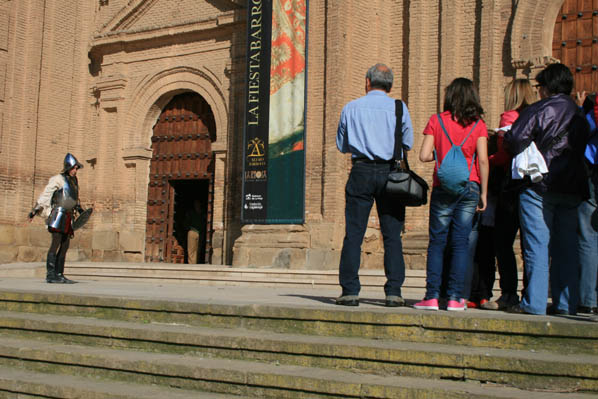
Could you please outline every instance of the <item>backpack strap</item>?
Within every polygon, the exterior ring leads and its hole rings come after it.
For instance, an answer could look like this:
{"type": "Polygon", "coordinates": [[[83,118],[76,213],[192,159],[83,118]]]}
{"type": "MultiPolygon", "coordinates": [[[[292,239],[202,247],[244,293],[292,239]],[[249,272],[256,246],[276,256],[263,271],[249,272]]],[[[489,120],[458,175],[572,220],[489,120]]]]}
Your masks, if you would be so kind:
{"type": "Polygon", "coordinates": [[[454,144],[451,139],[445,127],[440,114],[437,114],[437,117],[439,121],[441,127],[445,135],[451,144],[452,147],[454,144]]]}
{"type": "MultiPolygon", "coordinates": [[[[445,135],[451,144],[451,147],[455,145],[452,141],[445,127],[440,114],[436,114],[439,121],[441,127],[445,135]]],[[[467,135],[462,142],[458,147],[461,147],[467,140],[471,134],[472,134],[476,127],[479,122],[479,119],[478,119],[467,135]]],[[[470,167],[469,165],[469,169],[470,171],[473,167],[474,162],[475,162],[476,153],[474,150],[474,153],[472,157],[472,161],[470,167]]],[[[436,150],[434,148],[434,157],[436,161],[437,166],[438,168],[438,158],[436,154],[436,150]]]]}
{"type": "MultiPolygon", "coordinates": [[[[461,144],[461,146],[462,146],[472,133],[475,129],[479,121],[479,119],[478,119],[466,137],[461,144]]],[[[470,172],[475,162],[476,155],[476,151],[475,150],[472,157],[472,161],[470,166],[469,167],[470,172]]]]}
{"type": "Polygon", "coordinates": [[[479,121],[479,118],[475,123],[474,125],[468,134],[460,145],[461,146],[463,145],[475,129],[479,121]]]}

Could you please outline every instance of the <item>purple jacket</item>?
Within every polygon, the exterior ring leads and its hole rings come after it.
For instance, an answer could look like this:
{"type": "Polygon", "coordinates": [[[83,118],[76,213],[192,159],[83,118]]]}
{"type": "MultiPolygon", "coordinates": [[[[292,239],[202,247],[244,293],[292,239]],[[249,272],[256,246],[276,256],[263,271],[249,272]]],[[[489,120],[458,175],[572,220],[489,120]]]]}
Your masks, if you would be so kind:
{"type": "Polygon", "coordinates": [[[534,103],[522,111],[519,117],[514,123],[511,130],[505,134],[504,139],[510,154],[514,156],[525,150],[533,140],[546,161],[548,172],[540,182],[531,184],[531,188],[538,192],[553,192],[567,194],[579,195],[585,198],[588,193],[586,171],[583,162],[583,155],[589,136],[589,128],[585,119],[574,102],[569,96],[562,94],[557,94],[534,103]]]}

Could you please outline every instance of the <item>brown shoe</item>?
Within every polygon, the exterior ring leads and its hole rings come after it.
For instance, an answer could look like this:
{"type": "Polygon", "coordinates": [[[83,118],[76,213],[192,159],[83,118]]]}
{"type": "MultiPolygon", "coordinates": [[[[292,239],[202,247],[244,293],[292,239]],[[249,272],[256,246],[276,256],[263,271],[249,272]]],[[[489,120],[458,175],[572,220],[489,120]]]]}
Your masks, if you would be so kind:
{"type": "Polygon", "coordinates": [[[500,306],[501,305],[497,302],[499,301],[490,301],[480,305],[481,310],[482,309],[489,310],[499,310],[500,306]]]}
{"type": "Polygon", "coordinates": [[[337,305],[346,306],[359,306],[359,297],[355,295],[344,295],[346,296],[341,296],[337,298],[336,298],[335,302],[337,305]]]}
{"type": "Polygon", "coordinates": [[[388,295],[386,296],[385,305],[387,307],[399,307],[406,306],[406,302],[405,301],[402,297],[394,295],[388,295]]]}
{"type": "Polygon", "coordinates": [[[502,294],[496,301],[492,301],[480,306],[484,309],[491,310],[503,310],[518,304],[519,300],[518,296],[513,294],[502,294]]]}

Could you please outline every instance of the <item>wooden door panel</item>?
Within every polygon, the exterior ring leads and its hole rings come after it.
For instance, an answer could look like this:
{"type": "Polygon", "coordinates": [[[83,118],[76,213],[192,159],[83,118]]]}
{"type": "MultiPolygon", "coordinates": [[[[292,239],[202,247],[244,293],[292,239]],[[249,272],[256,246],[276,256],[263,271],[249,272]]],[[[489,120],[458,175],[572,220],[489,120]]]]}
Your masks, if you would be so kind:
{"type": "MultiPolygon", "coordinates": [[[[213,192],[213,159],[211,151],[211,143],[215,138],[215,124],[211,109],[207,102],[197,94],[187,93],[174,97],[161,114],[153,129],[152,144],[153,155],[150,166],[150,181],[148,187],[146,238],[146,261],[153,262],[163,261],[180,263],[184,262],[184,250],[174,236],[175,189],[172,182],[176,180],[210,179],[209,186],[213,192]]],[[[211,246],[208,253],[208,247],[211,243],[211,205],[209,205],[206,241],[206,254],[211,254],[211,246]]],[[[212,194],[208,193],[209,203],[211,203],[212,194]]]]}
{"type": "Polygon", "coordinates": [[[575,83],[574,91],[598,92],[598,0],[565,0],[555,23],[553,39],[553,56],[569,67],[574,75],[575,83]]]}

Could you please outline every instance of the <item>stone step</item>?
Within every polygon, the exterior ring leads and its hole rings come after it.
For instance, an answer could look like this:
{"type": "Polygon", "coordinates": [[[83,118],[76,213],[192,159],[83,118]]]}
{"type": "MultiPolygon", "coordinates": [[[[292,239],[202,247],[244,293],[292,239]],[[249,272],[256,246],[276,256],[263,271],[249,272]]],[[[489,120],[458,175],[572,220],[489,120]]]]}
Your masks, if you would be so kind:
{"type": "Polygon", "coordinates": [[[219,399],[249,399],[245,396],[229,395],[185,390],[174,387],[167,387],[145,384],[136,384],[131,382],[102,380],[69,375],[60,375],[45,373],[35,372],[24,369],[19,369],[0,367],[0,398],[18,398],[33,397],[75,399],[85,398],[90,399],[144,399],[153,398],[176,399],[197,399],[199,393],[202,398],[219,399]]]}
{"type": "MultiPolygon", "coordinates": [[[[38,373],[54,373],[58,375],[76,375],[88,378],[109,379],[113,381],[130,381],[134,379],[136,384],[214,392],[223,394],[267,398],[328,398],[333,397],[356,398],[426,398],[430,397],[439,398],[473,397],[488,398],[529,398],[534,392],[499,385],[396,376],[373,375],[346,371],[237,360],[198,357],[176,354],[145,352],[60,344],[36,340],[15,339],[2,337],[0,341],[0,366],[28,370],[38,373]]],[[[542,392],[540,398],[589,398],[589,395],[571,392],[542,392]]]]}
{"type": "MultiPolygon", "coordinates": [[[[149,323],[169,323],[218,328],[243,328],[251,330],[324,336],[339,336],[381,340],[391,340],[418,343],[431,343],[469,347],[543,351],[549,348],[556,353],[568,354],[573,353],[598,355],[598,329],[589,327],[586,319],[579,317],[563,317],[516,315],[490,311],[438,312],[420,311],[410,308],[389,308],[369,305],[368,309],[331,306],[332,299],[315,295],[323,292],[315,290],[314,294],[291,294],[298,297],[317,301],[318,306],[272,305],[280,296],[272,289],[262,293],[259,288],[236,288],[242,302],[234,302],[232,288],[230,295],[222,287],[212,289],[202,288],[205,300],[187,297],[189,289],[183,286],[157,287],[130,284],[103,288],[101,295],[93,296],[94,283],[81,283],[73,286],[39,285],[46,290],[79,290],[91,293],[57,292],[11,289],[3,286],[0,292],[0,310],[20,312],[57,314],[149,323]],[[159,299],[162,292],[171,290],[180,297],[159,299]],[[259,296],[265,296],[267,303],[254,301],[259,296]],[[150,290],[146,291],[126,292],[139,289],[150,290]]],[[[6,281],[5,286],[17,287],[19,281],[6,281]]]]}
{"type": "MultiPolygon", "coordinates": [[[[253,286],[273,286],[338,288],[338,270],[298,270],[263,268],[237,268],[215,265],[199,265],[156,263],[109,263],[87,262],[67,262],[65,273],[69,278],[76,279],[137,281],[167,281],[179,283],[183,282],[198,283],[208,285],[253,286]]],[[[45,265],[41,263],[34,264],[16,264],[0,265],[0,277],[36,277],[43,278],[45,274],[45,265]]],[[[417,270],[407,269],[403,288],[416,296],[421,296],[425,295],[426,275],[425,270],[417,270]]],[[[383,270],[360,269],[360,280],[363,290],[382,289],[386,281],[383,270]]],[[[494,289],[495,298],[500,296],[499,277],[497,273],[494,289]]],[[[519,287],[522,287],[522,273],[519,273],[519,287]]]]}
{"type": "Polygon", "coordinates": [[[30,339],[43,339],[52,342],[180,354],[266,362],[270,363],[357,371],[362,373],[487,382],[507,385],[523,389],[542,389],[598,392],[598,355],[561,355],[546,351],[510,350],[368,339],[285,334],[243,329],[224,329],[157,323],[138,323],[77,317],[10,312],[0,312],[0,337],[16,337],[30,339]]]}

